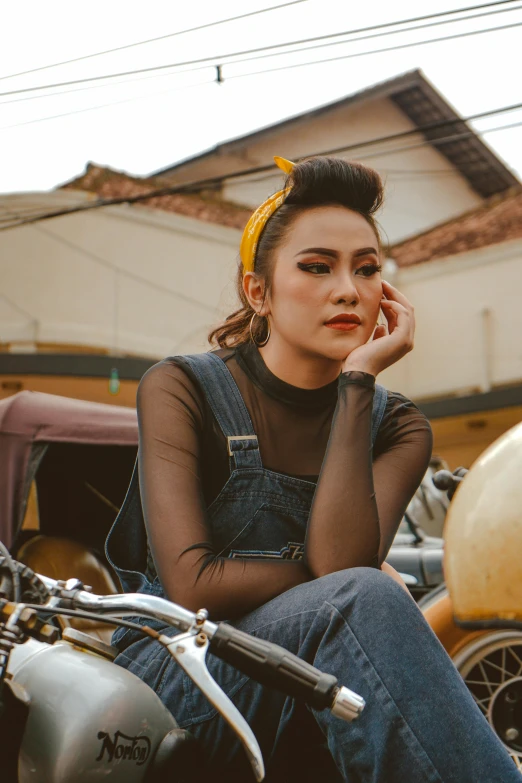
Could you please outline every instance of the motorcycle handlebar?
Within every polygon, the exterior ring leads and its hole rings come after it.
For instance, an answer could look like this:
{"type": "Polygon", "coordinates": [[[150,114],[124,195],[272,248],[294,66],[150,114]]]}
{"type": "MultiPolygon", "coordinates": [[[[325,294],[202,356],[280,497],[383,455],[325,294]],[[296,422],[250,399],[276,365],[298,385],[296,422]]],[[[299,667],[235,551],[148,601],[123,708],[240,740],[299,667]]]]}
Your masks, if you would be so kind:
{"type": "MultiPolygon", "coordinates": [[[[72,580],[64,585],[65,591],[72,606],[117,617],[136,615],[162,620],[184,631],[196,628],[208,637],[210,652],[262,684],[279,690],[292,697],[303,700],[317,710],[330,709],[334,715],[348,721],[355,719],[362,711],[365,704],[364,699],[347,688],[338,684],[337,678],[323,672],[276,644],[256,638],[225,623],[216,624],[206,619],[206,612],[202,610],[196,614],[163,598],[138,594],[99,596],[77,588],[77,580],[72,580]]],[[[46,579],[47,587],[53,580],[46,579]]]]}
{"type": "Polygon", "coordinates": [[[331,709],[333,713],[346,720],[352,720],[358,716],[364,707],[364,699],[343,686],[339,687],[336,676],[325,673],[276,644],[255,637],[239,630],[225,623],[220,623],[210,642],[210,649],[216,656],[229,663],[261,684],[278,689],[290,696],[303,700],[312,707],[318,710],[331,709]]]}

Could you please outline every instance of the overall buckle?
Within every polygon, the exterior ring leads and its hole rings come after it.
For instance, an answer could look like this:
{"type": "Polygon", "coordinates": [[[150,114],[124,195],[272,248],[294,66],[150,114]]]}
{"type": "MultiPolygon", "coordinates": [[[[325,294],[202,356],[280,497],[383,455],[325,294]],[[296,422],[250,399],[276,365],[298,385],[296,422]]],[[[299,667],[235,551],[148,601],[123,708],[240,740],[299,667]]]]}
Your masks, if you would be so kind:
{"type": "Polygon", "coordinates": [[[244,435],[240,436],[227,436],[228,453],[229,457],[233,457],[233,452],[231,446],[231,441],[244,440],[253,440],[257,441],[257,435],[244,435]]]}

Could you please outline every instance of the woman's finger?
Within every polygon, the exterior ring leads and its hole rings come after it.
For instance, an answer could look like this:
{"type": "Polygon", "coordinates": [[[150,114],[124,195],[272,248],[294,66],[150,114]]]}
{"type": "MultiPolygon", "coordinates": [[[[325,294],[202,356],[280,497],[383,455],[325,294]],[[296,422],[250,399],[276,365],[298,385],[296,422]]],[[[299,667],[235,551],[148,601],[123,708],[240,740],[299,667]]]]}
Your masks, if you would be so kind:
{"type": "Polygon", "coordinates": [[[414,326],[414,316],[413,312],[409,310],[401,304],[397,302],[390,300],[381,300],[381,307],[385,315],[393,312],[396,318],[400,318],[407,319],[408,322],[414,326]]]}
{"type": "Polygon", "coordinates": [[[401,325],[406,329],[406,323],[411,321],[411,314],[404,306],[396,302],[389,300],[383,300],[381,303],[382,310],[388,322],[388,326],[390,333],[399,325],[399,319],[401,319],[401,325]]]}
{"type": "Polygon", "coordinates": [[[383,279],[382,283],[383,291],[388,300],[397,301],[407,309],[413,312],[413,306],[406,297],[397,289],[389,283],[383,279]]]}
{"type": "Polygon", "coordinates": [[[413,313],[408,312],[406,308],[396,302],[388,301],[384,301],[382,309],[388,321],[389,334],[404,342],[413,344],[414,328],[414,324],[413,313]]]}
{"type": "Polygon", "coordinates": [[[384,325],[378,325],[375,330],[372,338],[374,341],[387,335],[386,327],[384,325]]]}
{"type": "Polygon", "coordinates": [[[398,318],[398,314],[394,308],[390,306],[391,302],[382,302],[382,311],[386,319],[389,333],[390,334],[393,332],[397,325],[398,318]]]}

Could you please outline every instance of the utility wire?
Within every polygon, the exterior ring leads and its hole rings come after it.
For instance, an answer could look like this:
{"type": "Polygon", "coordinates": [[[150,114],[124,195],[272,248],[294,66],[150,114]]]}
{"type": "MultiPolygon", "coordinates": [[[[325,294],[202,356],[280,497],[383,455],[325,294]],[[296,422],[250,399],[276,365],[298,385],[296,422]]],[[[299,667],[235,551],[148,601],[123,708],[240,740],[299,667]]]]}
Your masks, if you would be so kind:
{"type": "MultiPolygon", "coordinates": [[[[407,138],[411,136],[461,124],[465,125],[468,121],[474,121],[522,109],[522,103],[516,103],[465,117],[441,120],[421,125],[409,130],[377,137],[359,142],[318,152],[309,153],[300,157],[309,157],[313,155],[332,155],[343,152],[347,152],[407,138]]],[[[232,179],[258,173],[276,170],[275,164],[271,163],[266,165],[246,169],[207,179],[186,183],[177,187],[189,190],[200,189],[209,185],[219,184],[226,179],[232,179]]],[[[434,139],[429,142],[433,143],[438,139],[434,139]]],[[[175,192],[183,192],[181,189],[175,192]]]]}
{"type": "MultiPolygon", "coordinates": [[[[494,27],[471,31],[415,42],[406,43],[383,48],[337,56],[336,57],[281,66],[228,76],[226,80],[241,78],[309,66],[334,62],[347,59],[389,52],[420,46],[463,38],[481,34],[516,28],[522,26],[522,22],[518,22],[509,25],[494,27]]],[[[245,60],[238,62],[245,62],[245,60]]]]}
{"type": "MultiPolygon", "coordinates": [[[[137,101],[162,95],[181,91],[206,84],[212,83],[210,79],[192,84],[190,84],[167,89],[133,97],[87,107],[54,115],[51,115],[6,126],[0,126],[0,131],[12,129],[56,119],[63,118],[91,111],[137,101]]],[[[0,103],[0,106],[4,104],[0,103]]]]}
{"type": "MultiPolygon", "coordinates": [[[[35,100],[39,100],[51,97],[60,97],[64,95],[98,89],[105,89],[120,85],[133,84],[137,82],[146,81],[163,77],[176,76],[185,73],[184,71],[161,74],[155,74],[129,79],[125,79],[99,84],[89,85],[66,90],[60,90],[53,92],[0,101],[0,106],[35,100]]],[[[200,83],[202,84],[209,84],[215,82],[215,77],[200,83]]]]}
{"type": "MultiPolygon", "coordinates": [[[[313,153],[303,157],[308,157],[312,154],[329,155],[348,152],[392,141],[401,140],[410,136],[460,124],[464,125],[467,121],[484,119],[499,114],[522,109],[522,103],[480,113],[463,118],[439,121],[398,133],[379,137],[362,142],[313,153]]],[[[127,199],[119,199],[116,203],[131,203],[148,199],[154,197],[169,195],[173,193],[189,193],[200,190],[205,187],[210,188],[226,179],[233,179],[269,171],[268,176],[272,176],[274,169],[274,164],[269,164],[215,177],[191,182],[176,186],[171,186],[127,199]]],[[[447,137],[437,137],[412,145],[370,154],[364,157],[376,157],[383,155],[392,154],[395,150],[401,151],[445,140],[466,137],[476,135],[475,131],[471,131],[467,134],[460,133],[447,137]]],[[[101,200],[92,204],[69,208],[65,208],[50,216],[57,216],[68,213],[70,209],[74,212],[99,205],[103,206],[113,204],[115,200],[101,200]]],[[[259,177],[251,181],[260,181],[266,177],[259,177]]],[[[357,155],[358,160],[364,156],[357,155]]],[[[499,130],[507,126],[499,126],[499,130]]],[[[7,221],[0,219],[0,223],[7,221]]],[[[481,133],[490,132],[486,130],[481,133]]]]}
{"type": "MultiPolygon", "coordinates": [[[[282,44],[262,47],[244,52],[227,55],[224,57],[237,57],[244,53],[271,52],[228,62],[222,62],[220,67],[246,62],[287,55],[363,41],[376,38],[419,30],[447,24],[454,24],[459,22],[513,11],[522,10],[522,5],[515,7],[502,8],[476,14],[471,14],[457,18],[444,19],[397,30],[389,30],[373,33],[355,38],[336,41],[293,49],[283,52],[273,52],[274,48],[297,45],[311,41],[328,39],[358,33],[364,30],[334,34],[282,44]]],[[[166,74],[156,73],[140,79],[127,79],[107,84],[94,84],[74,90],[61,90],[57,92],[2,101],[1,105],[55,96],[83,90],[87,90],[119,84],[124,84],[148,78],[155,78],[159,76],[175,76],[200,70],[207,70],[211,65],[201,65],[201,68],[186,68],[166,74]]],[[[211,57],[168,66],[160,66],[154,67],[162,69],[205,63],[217,58],[211,57]]],[[[519,2],[519,0],[502,0],[491,5],[503,5],[507,2],[519,2]]],[[[377,29],[390,25],[377,25],[377,29]]],[[[464,10],[474,10],[473,7],[464,10]]],[[[139,73],[138,70],[130,73],[139,73]]],[[[109,77],[96,77],[104,79],[109,77]]],[[[458,13],[456,11],[446,13],[458,13]]],[[[394,25],[403,24],[398,22],[394,25]]],[[[28,91],[33,91],[30,87],[28,91]]]]}
{"type": "MultiPolygon", "coordinates": [[[[278,56],[280,57],[285,55],[304,52],[368,40],[392,35],[396,35],[443,25],[452,24],[473,19],[481,18],[504,13],[522,10],[522,5],[515,7],[503,8],[476,14],[470,14],[458,18],[446,19],[425,23],[397,30],[389,30],[340,41],[333,41],[328,43],[316,44],[286,51],[279,53],[271,53],[220,63],[221,67],[229,65],[260,60],[278,56]]],[[[191,71],[186,68],[182,73],[191,71]]]]}
{"type": "MultiPolygon", "coordinates": [[[[273,164],[253,169],[170,187],[134,196],[121,197],[112,199],[101,199],[95,202],[49,211],[22,219],[9,225],[0,225],[0,231],[53,218],[108,206],[126,203],[130,204],[176,193],[189,193],[218,184],[224,180],[267,171],[276,168],[273,164]]],[[[427,139],[421,142],[396,148],[373,152],[365,156],[357,155],[357,159],[361,160],[369,157],[373,158],[385,155],[390,155],[430,144],[448,143],[452,141],[475,136],[480,136],[493,132],[510,129],[522,126],[522,121],[508,125],[500,126],[482,131],[471,131],[427,139]]],[[[436,127],[464,123],[466,119],[459,119],[435,123],[402,133],[365,142],[314,154],[323,155],[350,151],[386,141],[398,139],[436,127]]],[[[506,111],[522,108],[522,103],[502,110],[492,111],[466,118],[467,120],[481,118],[506,111]]],[[[9,219],[0,219],[0,224],[5,223],[9,219]]]]}
{"type": "MultiPolygon", "coordinates": [[[[229,76],[228,79],[233,79],[314,65],[332,62],[339,60],[398,50],[411,47],[457,39],[468,36],[514,28],[522,25],[522,21],[514,24],[466,32],[423,41],[413,42],[380,49],[354,53],[326,59],[287,65],[229,76]]],[[[67,117],[77,114],[143,99],[169,93],[173,90],[178,90],[212,83],[209,81],[204,81],[196,84],[162,91],[147,95],[124,99],[120,101],[115,101],[72,111],[35,119],[0,127],[0,131],[21,127],[45,121],[67,117]]]]}
{"type": "Polygon", "coordinates": [[[508,125],[497,126],[492,128],[485,129],[481,131],[470,130],[463,133],[458,133],[447,136],[424,140],[424,141],[390,150],[384,150],[371,153],[367,155],[357,156],[357,160],[364,160],[370,158],[375,158],[390,155],[428,145],[429,144],[435,145],[439,143],[447,143],[476,136],[483,136],[490,133],[516,128],[522,126],[522,120],[508,125]]]}
{"type": "MultiPolygon", "coordinates": [[[[353,35],[377,30],[389,27],[418,22],[451,14],[475,10],[487,7],[485,4],[481,6],[472,6],[461,9],[412,18],[405,20],[383,24],[311,38],[236,52],[218,55],[181,62],[109,74],[26,88],[0,93],[0,97],[7,97],[24,93],[57,88],[115,78],[119,78],[138,74],[155,72],[168,69],[219,62],[230,65],[229,58],[252,54],[285,47],[298,45],[341,36],[353,35]]],[[[503,5],[507,3],[518,2],[518,0],[496,0],[498,1],[487,5],[503,5]]],[[[407,30],[401,30],[396,32],[407,32],[407,30]]],[[[464,17],[458,21],[466,20],[464,17]]],[[[255,57],[251,59],[259,59],[255,57]]]]}
{"type": "Polygon", "coordinates": [[[52,64],[35,68],[9,75],[0,77],[0,81],[66,65],[109,54],[183,35],[250,17],[302,3],[309,0],[293,0],[282,4],[251,12],[187,29],[130,44],[124,45],[100,52],[93,53],[57,63],[52,64]]]}

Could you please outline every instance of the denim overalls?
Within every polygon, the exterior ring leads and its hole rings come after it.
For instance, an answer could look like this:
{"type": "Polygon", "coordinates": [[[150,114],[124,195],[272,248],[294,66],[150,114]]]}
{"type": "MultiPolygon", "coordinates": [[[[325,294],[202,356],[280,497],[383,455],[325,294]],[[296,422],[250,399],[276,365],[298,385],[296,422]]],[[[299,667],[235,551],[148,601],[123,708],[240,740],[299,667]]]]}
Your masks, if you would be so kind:
{"type": "MultiPolygon", "coordinates": [[[[192,370],[227,441],[230,466],[230,477],[207,511],[215,554],[222,557],[292,559],[302,559],[307,522],[316,484],[265,469],[262,464],[257,438],[248,412],[238,387],[225,362],[214,353],[207,353],[176,358],[192,370]]],[[[136,464],[124,503],[107,539],[106,552],[109,561],[117,573],[125,592],[140,592],[165,597],[152,563],[147,561],[146,536],[139,493],[138,473],[136,464]]],[[[372,416],[372,447],[383,417],[387,398],[387,390],[376,383],[372,416]]],[[[117,631],[115,642],[124,634],[117,631]]]]}
{"type": "MultiPolygon", "coordinates": [[[[367,703],[360,719],[348,725],[327,711],[316,712],[275,690],[260,685],[209,653],[206,662],[211,675],[246,718],[259,741],[267,770],[266,783],[464,783],[517,783],[521,777],[473,700],[465,684],[410,596],[394,581],[378,569],[362,567],[343,570],[300,584],[234,622],[239,629],[280,645],[324,671],[335,674],[340,681],[364,697],[367,703]]],[[[266,470],[262,465],[257,438],[241,394],[226,364],[215,353],[178,357],[194,373],[227,440],[231,475],[208,511],[215,553],[225,557],[301,559],[306,526],[316,484],[266,470]]],[[[120,651],[115,662],[138,676],[156,692],[180,725],[202,740],[212,766],[212,780],[245,783],[253,779],[245,753],[225,722],[163,647],[132,629],[118,629],[112,639],[120,651]]],[[[147,557],[147,543],[141,505],[136,465],[125,501],[109,535],[106,550],[125,591],[164,596],[163,589],[147,557]]],[[[382,420],[388,392],[376,384],[372,418],[372,446],[382,420]]],[[[174,636],[177,631],[150,620],[144,622],[174,636]]]]}

